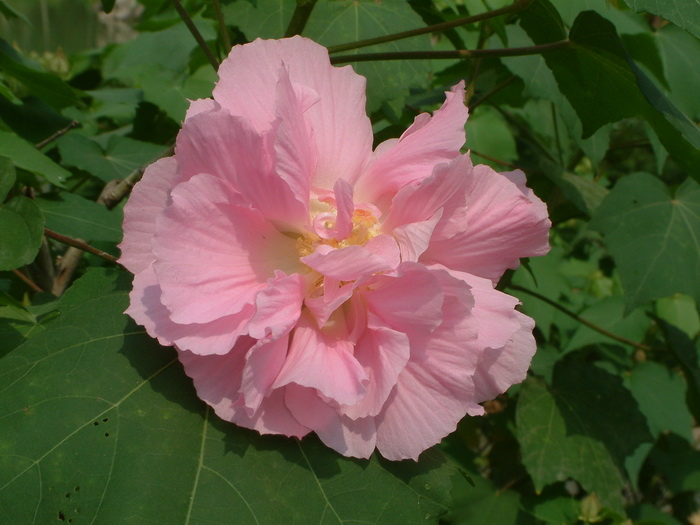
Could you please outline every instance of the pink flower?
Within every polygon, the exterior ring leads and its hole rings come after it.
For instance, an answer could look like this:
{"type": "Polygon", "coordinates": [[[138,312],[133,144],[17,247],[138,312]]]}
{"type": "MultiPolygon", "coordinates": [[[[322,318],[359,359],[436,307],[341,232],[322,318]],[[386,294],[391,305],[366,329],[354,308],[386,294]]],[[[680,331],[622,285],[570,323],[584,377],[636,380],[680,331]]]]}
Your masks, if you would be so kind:
{"type": "Polygon", "coordinates": [[[515,310],[518,300],[493,288],[505,269],[518,267],[519,258],[546,254],[550,224],[544,204],[525,186],[525,176],[519,171],[500,174],[483,165],[472,166],[469,156],[460,154],[467,116],[462,82],[446,93],[446,101],[432,116],[422,113],[399,139],[388,140],[372,151],[372,127],[365,113],[365,80],[348,67],[331,67],[326,50],[308,39],[295,38],[236,46],[221,66],[213,98],[192,102],[176,144],[175,155],[149,166],[126,206],[121,262],[136,275],[128,314],[164,345],[175,345],[186,372],[193,380],[199,396],[223,419],[265,433],[302,437],[313,430],[326,444],[344,455],[367,458],[376,447],[386,459],[418,458],[419,454],[454,430],[461,417],[484,413],[479,403],[493,398],[524,378],[535,348],[532,320],[515,310]]]}

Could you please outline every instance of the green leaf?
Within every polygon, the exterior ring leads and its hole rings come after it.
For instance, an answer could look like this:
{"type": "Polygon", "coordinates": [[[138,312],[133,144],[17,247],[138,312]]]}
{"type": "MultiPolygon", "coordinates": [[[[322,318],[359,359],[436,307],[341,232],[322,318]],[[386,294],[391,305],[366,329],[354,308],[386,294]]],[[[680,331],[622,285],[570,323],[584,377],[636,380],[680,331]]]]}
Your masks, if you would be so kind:
{"type": "Polygon", "coordinates": [[[678,293],[673,296],[659,299],[656,303],[656,314],[662,319],[682,330],[688,337],[693,338],[700,332],[700,317],[698,313],[697,306],[693,298],[686,295],[678,293]]]}
{"type": "Polygon", "coordinates": [[[121,225],[123,218],[120,209],[109,210],[103,205],[86,199],[78,195],[67,192],[63,192],[56,194],[50,194],[37,198],[35,202],[42,211],[46,219],[46,227],[64,235],[89,241],[96,241],[119,242],[122,237],[121,225]]]}
{"type": "Polygon", "coordinates": [[[0,507],[7,523],[50,523],[61,517],[90,522],[148,525],[182,523],[237,524],[373,523],[392,522],[406,524],[435,523],[446,508],[453,469],[444,466],[446,459],[436,450],[426,452],[419,462],[389,463],[375,457],[367,462],[344,458],[312,437],[299,440],[275,436],[263,436],[219,420],[196,396],[190,379],[185,375],[173,349],[160,347],[122,314],[127,305],[130,276],[122,272],[91,270],[70,289],[59,305],[60,315],[41,333],[3,357],[0,372],[0,418],[0,507]]]}
{"type": "Polygon", "coordinates": [[[475,473],[471,473],[472,483],[467,482],[462,475],[456,475],[454,480],[453,501],[447,521],[451,525],[484,525],[524,523],[528,521],[520,521],[527,516],[522,514],[519,494],[513,491],[505,490],[497,490],[490,481],[475,473]]]}
{"type": "Polygon", "coordinates": [[[659,320],[668,347],[673,355],[678,361],[685,376],[688,385],[687,396],[687,405],[697,421],[700,417],[700,365],[699,361],[700,351],[700,341],[696,344],[681,330],[663,320],[659,320]]]}
{"type": "Polygon", "coordinates": [[[0,13],[5,16],[8,20],[15,18],[22,20],[23,22],[31,27],[32,25],[29,20],[25,15],[18,11],[13,7],[5,0],[0,0],[0,13]]]}
{"type": "Polygon", "coordinates": [[[11,270],[30,263],[34,260],[41,244],[43,235],[44,219],[39,209],[33,201],[23,196],[17,196],[0,207],[0,230],[3,234],[0,238],[0,270],[11,270]]]}
{"type": "Polygon", "coordinates": [[[637,12],[641,12],[645,11],[659,16],[676,24],[695,36],[700,39],[700,4],[695,0],[676,0],[670,1],[648,0],[625,0],[628,6],[637,12]]]}
{"type": "Polygon", "coordinates": [[[97,142],[78,134],[70,134],[59,139],[58,145],[62,160],[65,164],[79,168],[106,182],[116,179],[123,179],[134,171],[141,168],[157,159],[164,151],[164,147],[153,144],[115,135],[111,136],[104,151],[97,142]]]}
{"type": "Polygon", "coordinates": [[[628,311],[645,304],[649,301],[681,292],[689,294],[700,301],[700,196],[700,185],[689,178],[678,188],[673,196],[661,181],[648,174],[639,173],[622,178],[605,199],[592,220],[591,227],[604,233],[607,246],[615,261],[625,291],[628,311]]]}
{"type": "Polygon", "coordinates": [[[595,492],[603,505],[614,510],[621,510],[623,502],[621,493],[624,483],[621,467],[625,458],[633,453],[639,444],[651,440],[646,424],[629,392],[622,385],[620,379],[594,366],[579,362],[563,361],[556,365],[551,392],[539,379],[529,378],[521,388],[516,412],[517,432],[522,451],[522,460],[533,480],[536,490],[540,491],[547,485],[574,477],[588,492],[595,492]]]}
{"type": "Polygon", "coordinates": [[[61,109],[68,106],[77,106],[82,105],[78,92],[54,74],[42,72],[28,66],[11,46],[4,40],[0,38],[0,67],[4,72],[20,81],[29,90],[35,95],[56,109],[61,109]]]}
{"type": "Polygon", "coordinates": [[[638,363],[629,375],[624,376],[625,385],[631,392],[638,404],[641,412],[646,416],[651,432],[655,438],[668,431],[672,432],[685,439],[692,444],[693,440],[692,430],[693,424],[693,419],[685,403],[686,393],[686,383],[680,375],[655,362],[648,361],[638,363]]]}
{"type": "Polygon", "coordinates": [[[61,167],[39,151],[31,144],[22,139],[13,133],[0,130],[0,155],[11,159],[16,167],[24,169],[43,177],[49,182],[59,187],[64,187],[66,180],[72,175],[68,171],[61,167]]]}
{"type": "MultiPolygon", "coordinates": [[[[377,2],[373,0],[359,0],[352,2],[326,1],[318,3],[311,15],[303,34],[325,46],[331,46],[390,34],[420,27],[424,23],[406,2],[377,2]]],[[[424,87],[428,85],[430,69],[428,61],[422,60],[365,62],[353,64],[355,71],[367,78],[367,111],[372,114],[385,102],[401,99],[408,94],[410,87],[424,87]]],[[[295,0],[258,0],[254,2],[236,2],[228,5],[224,10],[227,22],[238,27],[250,38],[279,38],[283,36],[295,5],[295,0]]],[[[337,55],[345,55],[376,52],[415,51],[431,49],[429,36],[420,36],[379,45],[343,52],[337,55]]]]}
{"type": "Polygon", "coordinates": [[[700,98],[696,89],[700,84],[700,41],[673,25],[669,25],[654,33],[655,39],[659,45],[670,89],[669,96],[678,107],[685,113],[696,120],[700,117],[700,98]]]}
{"type": "MultiPolygon", "coordinates": [[[[589,137],[603,125],[631,117],[641,117],[649,122],[665,147],[674,158],[691,176],[700,178],[695,168],[700,162],[700,132],[695,124],[676,108],[630,58],[623,46],[613,24],[593,11],[585,11],[577,17],[569,35],[570,45],[564,49],[544,53],[545,61],[556,77],[559,87],[576,111],[583,125],[583,137],[589,137]]],[[[535,43],[540,44],[553,41],[542,36],[548,34],[560,36],[560,18],[553,16],[549,9],[553,9],[547,0],[537,0],[533,6],[522,13],[521,24],[535,43]],[[550,19],[545,19],[544,14],[552,15],[550,19]]]]}
{"type": "Polygon", "coordinates": [[[513,134],[503,116],[496,110],[488,106],[479,106],[470,116],[466,126],[467,142],[465,147],[472,151],[472,155],[476,157],[474,163],[486,163],[498,170],[502,170],[502,165],[492,162],[488,158],[480,157],[479,152],[506,162],[513,162],[517,157],[516,144],[513,134]]]}
{"type": "Polygon", "coordinates": [[[16,178],[16,174],[14,165],[9,157],[0,156],[0,204],[4,201],[15,182],[16,178]]]}

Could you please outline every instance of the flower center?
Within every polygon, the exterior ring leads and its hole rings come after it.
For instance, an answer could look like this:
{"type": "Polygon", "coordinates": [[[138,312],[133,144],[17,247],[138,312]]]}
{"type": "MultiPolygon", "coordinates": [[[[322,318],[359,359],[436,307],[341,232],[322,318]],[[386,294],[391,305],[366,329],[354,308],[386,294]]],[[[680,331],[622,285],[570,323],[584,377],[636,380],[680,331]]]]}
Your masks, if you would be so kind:
{"type": "Polygon", "coordinates": [[[380,233],[377,217],[369,207],[358,207],[353,213],[351,219],[351,231],[345,238],[338,239],[337,223],[338,219],[335,210],[320,212],[313,217],[312,224],[312,232],[297,238],[297,247],[300,257],[311,255],[319,245],[326,245],[335,248],[342,248],[352,245],[362,245],[380,233]]]}

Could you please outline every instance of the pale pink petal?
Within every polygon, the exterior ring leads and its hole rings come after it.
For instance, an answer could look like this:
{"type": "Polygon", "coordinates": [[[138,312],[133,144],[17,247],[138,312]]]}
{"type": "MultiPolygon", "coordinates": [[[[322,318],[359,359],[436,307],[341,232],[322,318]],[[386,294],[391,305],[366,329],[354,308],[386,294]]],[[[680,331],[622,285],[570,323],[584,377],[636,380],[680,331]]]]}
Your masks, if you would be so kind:
{"type": "Polygon", "coordinates": [[[235,46],[219,68],[220,80],[214,90],[214,98],[232,113],[249,119],[257,130],[263,131],[271,128],[275,115],[279,66],[285,65],[292,83],[307,86],[318,94],[319,101],[304,112],[304,117],[312,128],[318,157],[315,174],[311,182],[313,186],[331,189],[338,178],[344,178],[352,183],[364,168],[370,157],[373,138],[371,124],[365,113],[365,79],[355,73],[350,66],[338,68],[330,65],[326,48],[300,36],[282,40],[257,40],[244,46],[235,46]]]}
{"type": "Polygon", "coordinates": [[[335,183],[334,187],[335,201],[337,212],[337,219],[335,225],[336,236],[333,238],[340,240],[347,238],[353,229],[352,218],[354,210],[353,195],[353,188],[345,179],[338,179],[335,183]]]}
{"type": "Polygon", "coordinates": [[[299,317],[305,292],[305,286],[304,279],[298,274],[287,276],[278,271],[273,279],[268,280],[268,286],[257,294],[255,301],[256,311],[248,326],[249,336],[259,339],[270,338],[276,338],[292,329],[299,317]]]}
{"type": "Polygon", "coordinates": [[[146,169],[142,178],[135,186],[129,199],[124,207],[124,236],[120,246],[122,254],[119,262],[132,272],[136,274],[146,269],[152,263],[155,258],[152,251],[151,241],[155,232],[156,217],[167,207],[172,182],[178,175],[178,164],[174,157],[168,157],[159,160],[152,164],[146,169]]]}
{"type": "Polygon", "coordinates": [[[307,315],[302,314],[293,335],[286,361],[273,386],[277,388],[292,383],[316,389],[323,395],[339,404],[354,404],[365,395],[368,378],[363,368],[353,356],[353,346],[347,339],[347,330],[341,325],[345,319],[337,319],[332,327],[321,329],[307,315]]]}
{"type": "Polygon", "coordinates": [[[535,325],[534,320],[515,310],[512,315],[520,322],[520,327],[502,348],[486,348],[481,355],[474,378],[476,389],[475,397],[477,402],[493,399],[513,385],[522,382],[526,377],[531,360],[536,350],[536,342],[532,332],[535,325]]]}
{"type": "Polygon", "coordinates": [[[351,406],[341,407],[341,412],[352,419],[363,418],[369,416],[376,416],[381,410],[386,400],[397,382],[399,375],[408,361],[410,352],[408,336],[382,325],[380,320],[371,314],[369,325],[355,347],[355,357],[365,369],[369,379],[366,396],[359,402],[351,406]]]}
{"type": "Polygon", "coordinates": [[[253,414],[261,405],[265,397],[269,396],[272,391],[272,386],[285,361],[289,344],[289,334],[274,340],[265,340],[259,341],[247,352],[246,359],[242,374],[242,381],[240,389],[249,414],[253,414]]]}
{"type": "Polygon", "coordinates": [[[317,100],[317,94],[314,102],[308,100],[312,95],[303,92],[303,86],[296,91],[285,67],[280,67],[279,78],[277,86],[276,115],[278,123],[274,146],[276,157],[276,171],[279,176],[286,181],[296,198],[305,205],[305,214],[308,214],[309,188],[310,179],[316,171],[317,154],[310,127],[305,120],[303,114],[305,110],[317,100]]]}
{"type": "Polygon", "coordinates": [[[249,415],[245,406],[241,404],[239,391],[246,353],[255,341],[249,338],[243,338],[229,354],[218,356],[200,356],[184,351],[179,351],[179,358],[184,367],[186,374],[192,378],[199,397],[214,408],[217,415],[224,420],[233,422],[244,427],[253,429],[263,434],[279,434],[300,437],[308,433],[309,429],[300,424],[291,414],[284,403],[284,390],[276,391],[264,400],[260,407],[253,415],[249,415]]]}
{"type": "Polygon", "coordinates": [[[383,456],[390,460],[417,459],[421,452],[437,443],[448,434],[454,431],[458,422],[468,413],[474,415],[483,413],[483,409],[474,401],[474,385],[471,379],[477,364],[478,356],[476,324],[470,314],[473,304],[468,285],[450,276],[446,272],[434,271],[435,276],[442,286],[445,296],[442,310],[443,322],[432,334],[424,348],[412,353],[382,411],[375,420],[377,427],[377,447],[383,456]]]}
{"type": "Polygon", "coordinates": [[[543,255],[549,251],[548,235],[551,225],[544,204],[527,189],[511,181],[509,177],[516,178],[518,174],[512,174],[507,177],[483,165],[477,165],[467,175],[467,228],[449,239],[432,242],[421,259],[426,263],[439,263],[454,270],[466,272],[490,279],[495,283],[507,269],[517,268],[520,258],[543,255]]]}
{"type": "Polygon", "coordinates": [[[154,269],[162,290],[162,302],[170,310],[172,320],[179,323],[207,322],[240,311],[244,305],[254,303],[257,292],[267,287],[267,280],[275,275],[277,269],[292,274],[298,264],[298,254],[293,240],[281,234],[254,209],[232,203],[235,198],[229,185],[212,175],[198,175],[176,187],[171,193],[172,203],[159,217],[152,247],[157,258],[154,269]]]}
{"type": "Polygon", "coordinates": [[[325,245],[320,245],[313,254],[301,258],[302,262],[323,275],[343,281],[353,281],[363,276],[393,269],[391,262],[360,245],[353,245],[338,249],[334,249],[325,245]]]}
{"type": "Polygon", "coordinates": [[[191,118],[200,113],[207,112],[214,110],[218,110],[220,107],[218,103],[212,99],[206,98],[202,99],[191,100],[189,107],[186,113],[185,120],[191,118]]]}
{"type": "Polygon", "coordinates": [[[336,310],[351,297],[354,289],[354,283],[349,283],[342,285],[339,280],[328,277],[324,277],[323,292],[320,296],[314,296],[306,297],[305,304],[313,315],[319,327],[323,327],[326,323],[331,315],[336,310]]]}
{"type": "Polygon", "coordinates": [[[377,157],[363,174],[358,182],[357,193],[362,202],[380,202],[386,194],[394,194],[401,188],[415,181],[419,181],[430,176],[436,164],[449,161],[460,155],[460,149],[465,143],[465,124],[467,119],[468,111],[464,103],[464,82],[462,81],[446,93],[446,100],[440,109],[436,110],[431,119],[421,115],[414,123],[400,138],[397,142],[392,142],[392,149],[382,148],[382,155],[377,157]]]}
{"type": "Polygon", "coordinates": [[[208,323],[177,324],[170,319],[170,312],[161,304],[161,290],[151,266],[135,276],[132,292],[130,294],[130,305],[126,312],[139,324],[145,327],[150,336],[158,339],[161,344],[167,346],[175,344],[181,349],[188,350],[201,355],[228,353],[241,335],[245,334],[247,323],[255,311],[252,305],[245,306],[238,314],[225,316],[208,323]]]}
{"type": "Polygon", "coordinates": [[[395,269],[401,262],[401,251],[396,239],[389,235],[381,234],[372,238],[364,244],[364,248],[369,251],[382,258],[387,264],[389,269],[395,269]]]}
{"type": "Polygon", "coordinates": [[[425,221],[401,225],[395,228],[392,233],[398,244],[402,261],[406,261],[417,262],[420,257],[425,251],[429,245],[435,229],[443,214],[443,210],[439,209],[432,217],[425,221]]]}
{"type": "Polygon", "coordinates": [[[340,414],[319,397],[315,390],[292,384],[286,387],[286,405],[294,416],[300,423],[313,430],[327,446],[346,456],[362,458],[369,458],[374,450],[376,438],[374,419],[369,417],[353,420],[340,414]]]}
{"type": "MultiPolygon", "coordinates": [[[[401,225],[425,221],[429,219],[442,209],[445,217],[451,217],[457,209],[464,207],[466,200],[466,190],[467,174],[472,168],[471,160],[468,155],[461,155],[447,164],[440,164],[435,167],[431,176],[415,183],[402,187],[393,199],[390,210],[382,226],[385,231],[390,231],[401,225]]],[[[467,224],[461,224],[461,229],[465,228],[467,224]]]]}
{"type": "Polygon", "coordinates": [[[395,276],[385,275],[378,275],[370,281],[370,289],[364,294],[368,310],[382,320],[384,325],[397,331],[408,334],[413,344],[429,339],[431,333],[442,321],[441,307],[444,299],[444,293],[434,273],[415,263],[401,263],[395,276]]]}
{"type": "Polygon", "coordinates": [[[195,175],[205,173],[215,176],[229,183],[245,202],[257,209],[268,219],[293,227],[304,224],[308,216],[308,193],[296,196],[289,183],[276,173],[274,163],[274,149],[271,143],[272,135],[265,136],[256,131],[246,119],[232,115],[224,108],[198,114],[184,122],[183,127],[177,137],[176,154],[182,173],[182,180],[186,180],[195,175]]]}

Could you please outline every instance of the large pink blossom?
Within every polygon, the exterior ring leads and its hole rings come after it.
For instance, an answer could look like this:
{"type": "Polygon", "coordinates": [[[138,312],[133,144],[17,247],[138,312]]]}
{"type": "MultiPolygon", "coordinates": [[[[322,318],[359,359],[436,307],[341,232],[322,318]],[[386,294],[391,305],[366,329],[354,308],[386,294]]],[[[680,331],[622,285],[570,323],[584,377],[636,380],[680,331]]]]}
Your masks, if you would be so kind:
{"type": "Polygon", "coordinates": [[[212,99],[193,101],[177,139],[175,155],[150,165],[126,205],[121,262],[136,275],[128,314],[164,345],[174,345],[199,395],[222,419],[265,433],[300,437],[314,431],[323,442],[344,455],[367,458],[376,448],[387,459],[415,458],[455,429],[460,418],[485,412],[479,403],[493,398],[524,378],[535,348],[532,320],[515,310],[518,300],[493,288],[506,269],[518,266],[519,258],[546,254],[550,224],[544,204],[525,185],[525,176],[519,171],[500,174],[460,153],[465,141],[466,110],[462,82],[447,92],[444,104],[431,115],[421,114],[400,138],[388,140],[372,151],[372,127],[365,113],[365,79],[348,67],[332,67],[324,48],[305,38],[259,41],[235,47],[220,68],[212,99]]]}

